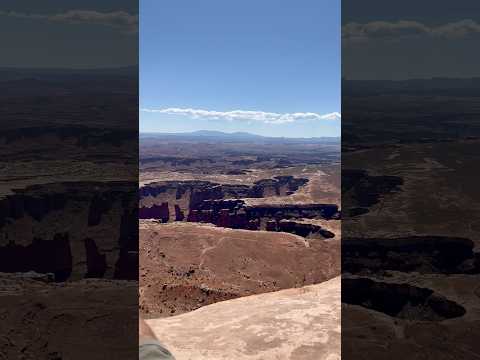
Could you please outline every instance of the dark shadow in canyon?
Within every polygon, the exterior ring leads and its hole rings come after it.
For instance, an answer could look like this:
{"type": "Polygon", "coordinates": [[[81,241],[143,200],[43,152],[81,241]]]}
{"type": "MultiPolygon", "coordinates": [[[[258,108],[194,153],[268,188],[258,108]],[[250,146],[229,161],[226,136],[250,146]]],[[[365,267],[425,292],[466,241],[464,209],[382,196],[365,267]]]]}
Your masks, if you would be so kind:
{"type": "Polygon", "coordinates": [[[463,316],[466,312],[465,308],[457,303],[435,293],[433,290],[414,286],[407,284],[398,284],[382,282],[378,282],[367,278],[344,278],[342,281],[342,302],[353,305],[357,305],[386,314],[392,317],[411,320],[430,321],[440,321],[459,317],[463,316]]]}
{"type": "Polygon", "coordinates": [[[471,240],[464,238],[441,236],[414,236],[408,237],[383,239],[379,238],[362,238],[354,239],[345,237],[342,241],[342,273],[380,273],[391,270],[392,271],[452,274],[458,273],[469,274],[480,273],[480,258],[478,253],[474,252],[474,244],[471,240]]]}
{"type": "Polygon", "coordinates": [[[301,219],[317,219],[336,220],[340,218],[340,214],[337,204],[282,204],[248,205],[246,201],[239,198],[263,198],[267,196],[287,196],[292,194],[307,183],[309,179],[297,178],[290,176],[278,176],[271,179],[266,179],[255,182],[253,186],[243,185],[218,184],[205,181],[170,181],[162,183],[151,183],[140,188],[140,203],[145,199],[163,195],[165,200],[158,204],[140,206],[139,213],[139,219],[156,219],[164,223],[171,221],[181,221],[210,223],[220,227],[251,230],[282,231],[306,237],[333,238],[334,234],[318,225],[301,222],[301,219]],[[183,201],[188,204],[186,208],[181,208],[177,202],[183,201]]]}
{"type": "Polygon", "coordinates": [[[61,234],[59,233],[49,240],[34,238],[31,244],[25,246],[16,244],[11,242],[4,246],[0,247],[0,272],[12,273],[21,272],[53,273],[56,281],[64,281],[68,279],[72,271],[72,254],[68,234],[61,234]]]}

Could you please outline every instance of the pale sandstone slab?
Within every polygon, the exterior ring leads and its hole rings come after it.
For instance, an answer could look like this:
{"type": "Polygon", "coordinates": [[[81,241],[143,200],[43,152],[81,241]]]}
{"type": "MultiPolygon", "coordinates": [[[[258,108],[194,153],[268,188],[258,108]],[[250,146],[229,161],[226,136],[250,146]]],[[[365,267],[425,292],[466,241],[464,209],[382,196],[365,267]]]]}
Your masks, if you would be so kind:
{"type": "Polygon", "coordinates": [[[226,359],[249,360],[280,360],[284,359],[305,360],[333,360],[340,359],[340,287],[340,276],[320,284],[256,295],[216,303],[185,314],[168,318],[147,320],[157,335],[179,360],[215,360],[226,359]]]}

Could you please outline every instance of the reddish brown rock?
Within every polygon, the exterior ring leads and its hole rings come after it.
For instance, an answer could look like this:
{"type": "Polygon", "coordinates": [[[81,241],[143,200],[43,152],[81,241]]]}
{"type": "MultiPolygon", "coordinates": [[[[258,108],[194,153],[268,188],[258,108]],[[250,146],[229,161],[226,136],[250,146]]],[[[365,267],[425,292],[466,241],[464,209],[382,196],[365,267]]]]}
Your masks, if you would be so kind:
{"type": "Polygon", "coordinates": [[[248,230],[259,230],[260,228],[260,223],[258,219],[254,219],[256,220],[250,220],[248,223],[248,230]]]}
{"type": "Polygon", "coordinates": [[[185,217],[183,212],[178,205],[175,205],[175,221],[182,221],[186,218],[185,217]]]}
{"type": "Polygon", "coordinates": [[[200,220],[199,211],[197,210],[191,210],[188,215],[187,218],[187,222],[199,222],[200,220]]]}
{"type": "Polygon", "coordinates": [[[139,210],[139,218],[142,219],[159,219],[163,222],[168,222],[169,220],[169,210],[168,203],[165,202],[160,205],[154,205],[151,207],[141,207],[139,210]]]}
{"type": "Polygon", "coordinates": [[[207,306],[189,313],[162,319],[147,320],[157,335],[178,360],[194,359],[199,360],[219,360],[223,359],[252,360],[258,359],[269,360],[279,359],[290,360],[339,360],[341,351],[340,314],[340,276],[321,284],[234,299],[207,306]]]}
{"type": "Polygon", "coordinates": [[[315,241],[309,244],[301,237],[281,232],[252,231],[223,228],[205,224],[180,222],[164,224],[143,220],[140,224],[140,304],[142,312],[148,317],[169,316],[193,310],[212,303],[238,297],[319,283],[339,274],[340,260],[340,242],[315,241]]]}
{"type": "Polygon", "coordinates": [[[213,211],[211,210],[203,210],[201,211],[200,212],[200,221],[206,223],[213,223],[213,211]]]}
{"type": "Polygon", "coordinates": [[[270,220],[266,222],[266,231],[276,231],[278,230],[277,225],[277,221],[273,220],[270,220]]]}
{"type": "Polygon", "coordinates": [[[239,210],[232,215],[232,225],[231,227],[235,229],[245,229],[247,228],[248,220],[246,212],[243,210],[239,210]]]}
{"type": "Polygon", "coordinates": [[[224,227],[230,227],[231,225],[230,213],[229,209],[221,209],[219,219],[217,223],[217,226],[224,227]]]}

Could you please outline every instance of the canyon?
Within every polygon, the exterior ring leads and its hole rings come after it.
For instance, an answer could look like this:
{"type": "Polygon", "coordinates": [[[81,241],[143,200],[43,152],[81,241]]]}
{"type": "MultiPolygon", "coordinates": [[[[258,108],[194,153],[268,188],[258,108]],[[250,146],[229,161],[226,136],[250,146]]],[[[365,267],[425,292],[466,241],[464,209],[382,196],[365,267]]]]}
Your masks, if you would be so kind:
{"type": "Polygon", "coordinates": [[[57,281],[76,280],[87,278],[128,279],[133,280],[137,278],[136,265],[138,261],[135,256],[138,246],[138,240],[134,237],[137,232],[137,202],[133,182],[66,182],[29,186],[23,189],[13,190],[13,194],[0,198],[0,271],[5,273],[32,271],[40,273],[52,273],[57,281]]]}
{"type": "Polygon", "coordinates": [[[177,315],[220,301],[239,297],[320,283],[331,278],[339,273],[339,247],[337,242],[311,241],[296,235],[280,232],[272,234],[266,231],[254,231],[223,228],[208,224],[180,223],[160,224],[154,221],[145,220],[140,223],[140,309],[147,318],[177,315]]]}
{"type": "Polygon", "coordinates": [[[0,218],[0,294],[2,327],[0,333],[0,359],[75,359],[134,358],[137,354],[138,278],[138,136],[136,128],[138,90],[137,69],[84,70],[54,69],[1,69],[0,73],[2,130],[0,134],[0,218]]]}
{"type": "Polygon", "coordinates": [[[256,181],[252,186],[224,184],[196,181],[173,181],[150,183],[140,188],[140,202],[139,215],[140,219],[157,219],[164,223],[171,221],[181,221],[211,223],[221,227],[239,229],[277,231],[287,232],[303,236],[316,236],[322,238],[332,238],[334,234],[318,225],[303,223],[297,220],[314,218],[330,220],[340,218],[339,205],[314,203],[304,204],[263,204],[249,205],[244,198],[263,198],[269,196],[289,196],[307,183],[308,179],[289,176],[278,176],[271,179],[256,181]]]}
{"type": "Polygon", "coordinates": [[[398,81],[344,80],[342,87],[342,102],[349,112],[342,120],[342,210],[342,356],[349,359],[397,359],[414,358],[437,359],[469,359],[478,357],[480,352],[476,334],[480,329],[479,295],[478,284],[480,279],[478,221],[480,212],[477,171],[479,138],[478,114],[478,81],[474,79],[450,79],[437,78],[398,81]]]}
{"type": "Polygon", "coordinates": [[[157,335],[178,359],[220,359],[235,353],[235,358],[339,359],[340,263],[340,184],[339,143],[334,140],[277,139],[244,137],[204,135],[144,134],[140,139],[139,230],[140,284],[140,313],[149,321],[157,335]],[[263,335],[264,331],[270,331],[273,343],[285,342],[275,350],[263,335]],[[207,339],[220,331],[224,335],[213,344],[207,339]],[[304,336],[308,328],[315,328],[315,335],[304,336]],[[288,334],[274,328],[283,329],[293,327],[288,334]],[[312,317],[308,324],[304,323],[303,316],[312,317]],[[192,326],[193,322],[207,327],[192,326]]]}

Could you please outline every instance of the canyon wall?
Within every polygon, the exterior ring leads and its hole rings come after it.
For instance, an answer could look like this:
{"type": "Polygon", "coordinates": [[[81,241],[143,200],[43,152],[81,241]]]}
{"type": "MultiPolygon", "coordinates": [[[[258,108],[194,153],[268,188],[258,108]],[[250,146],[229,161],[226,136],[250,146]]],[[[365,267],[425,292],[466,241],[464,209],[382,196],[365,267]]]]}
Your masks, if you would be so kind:
{"type": "Polygon", "coordinates": [[[140,188],[140,201],[139,218],[144,219],[157,219],[164,223],[171,221],[180,221],[210,223],[222,227],[237,229],[274,231],[287,232],[305,237],[333,238],[334,234],[319,225],[301,222],[302,219],[316,219],[337,220],[341,217],[337,204],[314,204],[248,205],[243,198],[260,198],[276,196],[287,196],[292,194],[307,183],[309,179],[297,178],[290,176],[279,176],[272,179],[266,179],[255,182],[252,186],[244,185],[220,184],[204,181],[171,181],[148,184],[140,188]]]}
{"type": "Polygon", "coordinates": [[[102,278],[137,279],[136,267],[138,248],[138,218],[136,204],[136,193],[130,190],[135,188],[128,182],[95,183],[91,182],[71,182],[30,186],[21,190],[14,190],[13,194],[7,195],[0,200],[0,272],[20,272],[33,271],[41,273],[52,273],[56,281],[75,280],[91,277],[102,278]]]}

